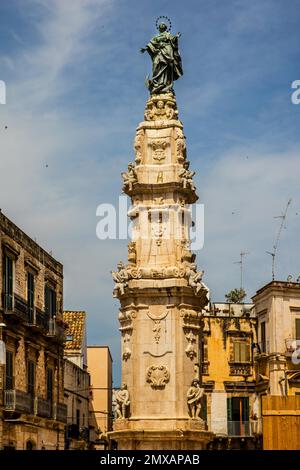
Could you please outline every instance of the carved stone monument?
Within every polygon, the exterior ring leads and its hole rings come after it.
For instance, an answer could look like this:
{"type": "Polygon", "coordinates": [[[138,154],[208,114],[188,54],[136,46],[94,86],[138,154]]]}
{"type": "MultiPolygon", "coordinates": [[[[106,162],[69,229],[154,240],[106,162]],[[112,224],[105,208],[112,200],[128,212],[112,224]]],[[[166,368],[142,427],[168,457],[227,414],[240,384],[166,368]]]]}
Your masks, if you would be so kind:
{"type": "Polygon", "coordinates": [[[172,83],[182,74],[181,61],[178,50],[178,35],[173,36],[168,32],[165,23],[158,25],[159,33],[146,47],[154,62],[153,76],[148,83],[151,95],[146,104],[144,120],[138,126],[134,142],[135,165],[130,164],[126,174],[122,174],[124,181],[123,191],[131,197],[132,207],[128,213],[133,225],[133,240],[129,242],[128,263],[125,267],[121,262],[113,276],[115,283],[114,295],[120,299],[120,330],[122,337],[122,383],[126,384],[126,409],[122,408],[122,403],[115,398],[117,405],[117,418],[109,437],[117,442],[119,449],[205,449],[212,436],[206,429],[205,421],[200,418],[203,391],[200,387],[199,375],[201,328],[201,312],[208,302],[209,294],[207,287],[202,283],[203,272],[197,272],[194,255],[190,249],[189,229],[192,224],[189,205],[196,202],[198,198],[193,181],[194,172],[190,171],[186,156],[186,146],[182,123],[178,118],[178,111],[172,83]]]}

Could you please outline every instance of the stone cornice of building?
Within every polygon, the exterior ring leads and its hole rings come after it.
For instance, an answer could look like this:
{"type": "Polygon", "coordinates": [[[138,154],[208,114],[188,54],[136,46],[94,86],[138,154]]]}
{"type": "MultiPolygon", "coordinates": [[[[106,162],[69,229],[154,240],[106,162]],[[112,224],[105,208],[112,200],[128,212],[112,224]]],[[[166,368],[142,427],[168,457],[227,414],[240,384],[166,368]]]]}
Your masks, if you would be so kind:
{"type": "Polygon", "coordinates": [[[167,182],[151,184],[147,183],[134,183],[132,190],[127,189],[123,191],[129,196],[139,195],[140,193],[147,194],[152,194],[156,192],[163,192],[178,191],[186,196],[186,204],[193,204],[199,199],[196,193],[190,189],[184,188],[182,182],[166,181],[167,182]]]}
{"type": "Polygon", "coordinates": [[[204,389],[205,393],[210,393],[214,390],[215,386],[215,381],[211,380],[211,381],[202,382],[202,385],[201,385],[204,389]]]}
{"type": "MultiPolygon", "coordinates": [[[[120,296],[121,300],[128,298],[153,297],[170,297],[178,295],[178,290],[181,290],[183,295],[192,299],[195,299],[194,291],[191,287],[186,285],[186,280],[183,278],[177,278],[173,278],[163,279],[131,279],[128,283],[136,282],[140,290],[136,291],[135,286],[131,288],[130,284],[124,295],[120,296]],[[176,281],[181,281],[181,280],[185,282],[185,285],[176,285],[176,281]],[[151,283],[153,284],[158,281],[160,281],[161,285],[159,288],[151,283]],[[175,282],[172,286],[167,284],[171,282],[175,282]]],[[[201,300],[201,294],[197,297],[201,300]]],[[[133,306],[133,308],[138,308],[138,306],[133,306]]],[[[176,306],[174,303],[174,307],[176,306]]]]}
{"type": "Polygon", "coordinates": [[[14,241],[7,237],[2,237],[2,238],[1,242],[4,250],[15,259],[17,259],[18,258],[20,254],[20,250],[17,245],[17,244],[13,242],[14,241]]]}
{"type": "Polygon", "coordinates": [[[36,274],[40,271],[40,267],[38,265],[31,257],[25,256],[24,263],[26,268],[32,271],[36,274]]]}
{"type": "Polygon", "coordinates": [[[161,129],[173,127],[177,127],[181,129],[183,129],[183,125],[181,121],[178,119],[167,120],[161,119],[163,120],[158,120],[148,121],[150,120],[145,121],[141,121],[136,129],[137,131],[143,129],[161,129]]]}
{"type": "Polygon", "coordinates": [[[255,391],[256,383],[253,381],[250,382],[246,381],[224,381],[224,385],[226,392],[240,392],[245,391],[249,393],[253,392],[255,391]]]}
{"type": "Polygon", "coordinates": [[[281,296],[286,291],[288,290],[287,294],[290,295],[291,290],[296,291],[300,297],[300,283],[295,282],[283,281],[271,281],[271,282],[264,286],[256,292],[256,293],[252,298],[253,302],[257,302],[261,298],[268,293],[275,292],[280,294],[281,296]]]}
{"type": "Polygon", "coordinates": [[[247,331],[235,329],[236,330],[230,330],[226,329],[226,331],[227,335],[231,336],[240,337],[244,336],[245,337],[252,337],[253,335],[253,331],[247,331]]]}
{"type": "Polygon", "coordinates": [[[62,277],[63,267],[61,263],[55,259],[39,245],[9,219],[0,211],[0,230],[8,237],[13,240],[31,255],[35,258],[39,260],[39,262],[47,267],[52,271],[54,271],[57,275],[62,277]]]}

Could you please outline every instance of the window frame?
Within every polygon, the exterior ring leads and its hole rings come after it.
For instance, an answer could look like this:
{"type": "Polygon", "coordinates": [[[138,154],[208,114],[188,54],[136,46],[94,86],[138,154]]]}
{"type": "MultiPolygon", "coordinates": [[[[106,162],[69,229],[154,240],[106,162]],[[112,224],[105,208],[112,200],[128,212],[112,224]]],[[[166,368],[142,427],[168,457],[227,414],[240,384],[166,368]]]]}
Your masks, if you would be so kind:
{"type": "Polygon", "coordinates": [[[34,316],[35,302],[35,276],[31,271],[27,271],[27,303],[28,313],[31,320],[33,320],[34,316]],[[31,282],[28,281],[31,280],[31,282]]]}
{"type": "Polygon", "coordinates": [[[5,251],[3,258],[3,305],[5,309],[10,311],[13,310],[14,304],[14,280],[15,264],[14,266],[15,259],[6,252],[5,251]]]}
{"type": "Polygon", "coordinates": [[[5,374],[5,390],[13,390],[14,388],[15,377],[14,376],[14,352],[7,349],[6,351],[6,355],[5,374]],[[11,373],[9,375],[8,372],[9,367],[11,369],[11,373]]]}

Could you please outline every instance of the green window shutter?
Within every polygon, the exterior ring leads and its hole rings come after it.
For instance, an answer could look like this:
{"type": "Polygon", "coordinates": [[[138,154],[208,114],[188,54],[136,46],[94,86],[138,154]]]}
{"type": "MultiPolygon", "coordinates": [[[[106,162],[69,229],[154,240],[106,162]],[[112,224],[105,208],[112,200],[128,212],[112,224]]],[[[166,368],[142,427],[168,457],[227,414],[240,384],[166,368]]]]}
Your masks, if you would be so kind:
{"type": "Polygon", "coordinates": [[[242,400],[243,400],[242,407],[242,420],[248,422],[249,420],[249,397],[243,397],[242,400]]]}
{"type": "Polygon", "coordinates": [[[27,302],[30,319],[31,321],[33,320],[34,306],[34,301],[35,285],[35,281],[34,276],[32,273],[28,272],[27,275],[27,302]]]}
{"type": "Polygon", "coordinates": [[[227,419],[228,421],[232,421],[232,398],[227,398],[227,419]]]}
{"type": "Polygon", "coordinates": [[[56,293],[53,289],[52,291],[52,316],[57,314],[57,300],[56,293]]]}
{"type": "Polygon", "coordinates": [[[6,255],[4,259],[3,285],[4,289],[5,298],[4,303],[5,308],[9,310],[12,310],[13,304],[13,261],[10,257],[6,255]]]}
{"type": "Polygon", "coordinates": [[[5,386],[6,390],[12,390],[14,387],[14,377],[13,372],[14,374],[13,359],[13,353],[9,351],[6,351],[6,369],[5,386]]]}

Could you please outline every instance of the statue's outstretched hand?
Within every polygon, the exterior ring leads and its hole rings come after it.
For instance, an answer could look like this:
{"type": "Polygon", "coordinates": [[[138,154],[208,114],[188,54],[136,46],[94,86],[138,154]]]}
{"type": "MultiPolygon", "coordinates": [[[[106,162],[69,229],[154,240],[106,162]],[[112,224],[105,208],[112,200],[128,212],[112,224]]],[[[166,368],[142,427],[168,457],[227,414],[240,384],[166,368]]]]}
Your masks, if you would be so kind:
{"type": "Polygon", "coordinates": [[[142,53],[143,53],[147,50],[145,48],[141,48],[140,51],[142,53]]]}
{"type": "Polygon", "coordinates": [[[181,37],[181,33],[179,31],[176,36],[179,38],[181,37]]]}

